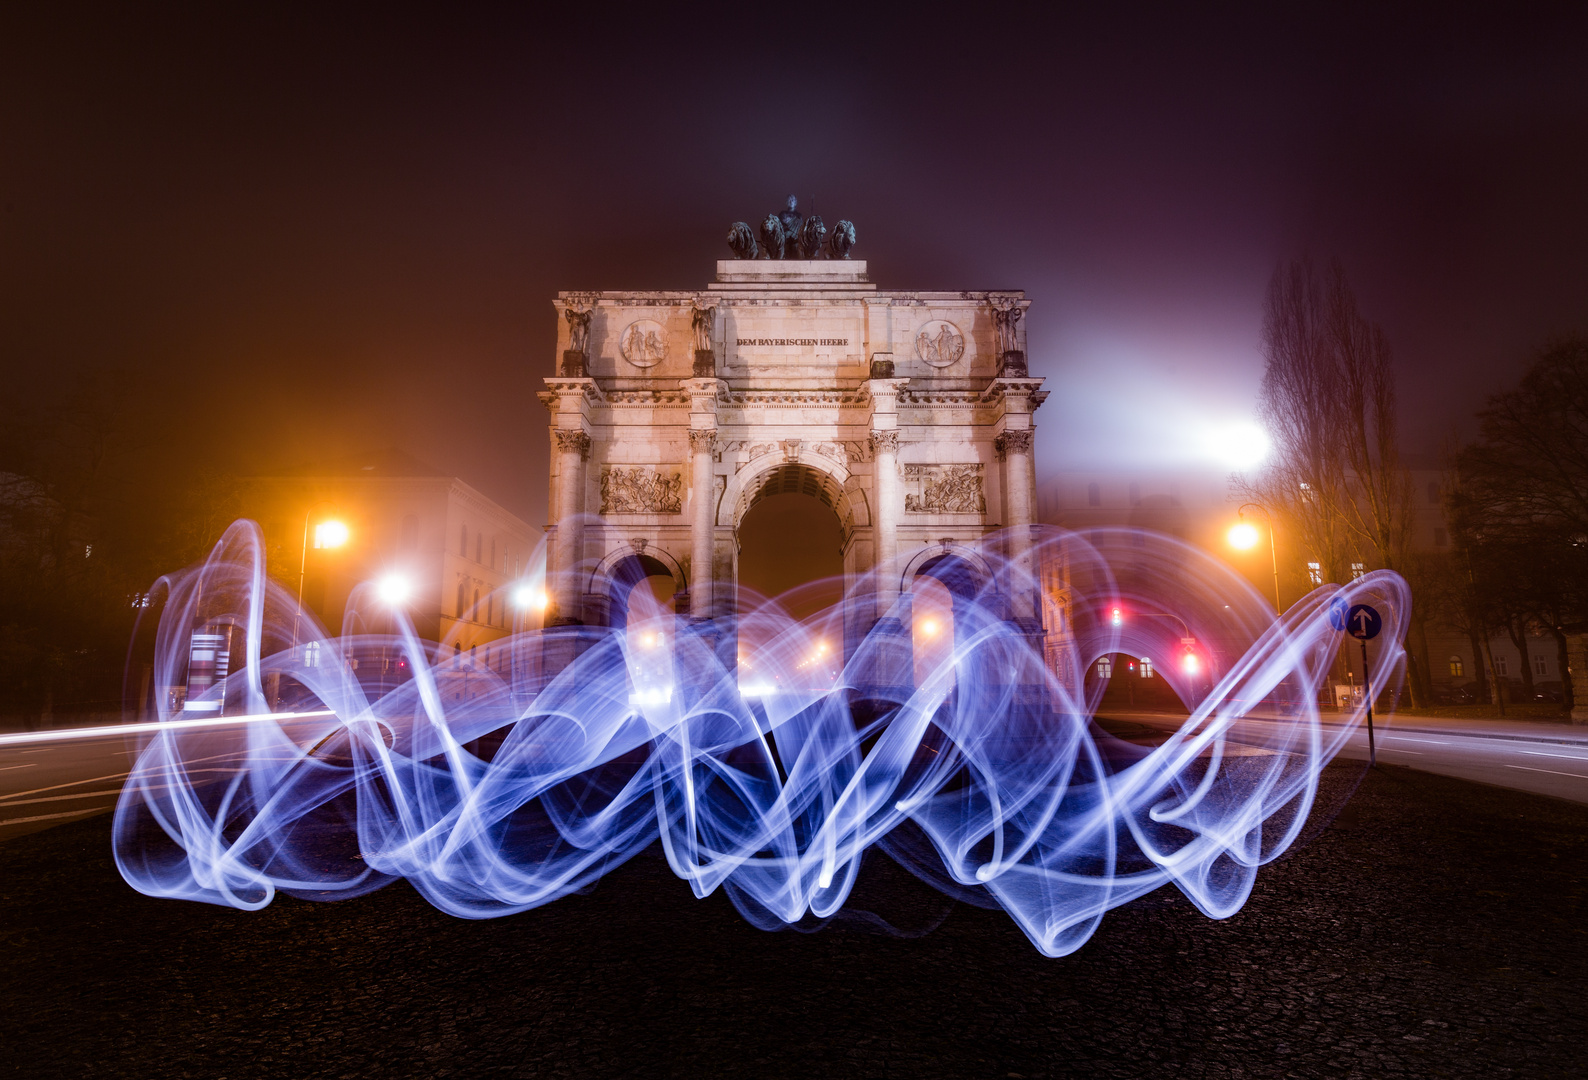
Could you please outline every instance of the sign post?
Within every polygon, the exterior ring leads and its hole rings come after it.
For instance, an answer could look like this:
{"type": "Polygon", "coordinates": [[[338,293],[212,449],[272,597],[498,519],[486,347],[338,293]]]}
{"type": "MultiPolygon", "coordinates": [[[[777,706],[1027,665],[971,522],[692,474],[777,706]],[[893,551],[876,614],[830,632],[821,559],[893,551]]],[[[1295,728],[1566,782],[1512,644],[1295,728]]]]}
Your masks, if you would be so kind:
{"type": "MultiPolygon", "coordinates": [[[[1346,633],[1361,642],[1363,665],[1368,737],[1370,754],[1369,763],[1370,769],[1376,762],[1376,751],[1373,718],[1373,695],[1368,655],[1367,642],[1378,635],[1382,628],[1382,618],[1373,607],[1363,604],[1358,604],[1349,608],[1343,620],[1346,633]]],[[[1331,622],[1335,613],[1331,609],[1331,622]]]]}

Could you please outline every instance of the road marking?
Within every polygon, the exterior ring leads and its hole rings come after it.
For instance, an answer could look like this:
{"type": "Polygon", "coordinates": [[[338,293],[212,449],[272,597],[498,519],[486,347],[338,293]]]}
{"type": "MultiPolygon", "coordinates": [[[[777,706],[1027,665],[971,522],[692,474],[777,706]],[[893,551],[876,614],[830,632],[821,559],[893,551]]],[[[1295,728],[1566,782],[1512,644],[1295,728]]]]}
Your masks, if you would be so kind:
{"type": "Polygon", "coordinates": [[[12,799],[78,785],[123,779],[131,774],[124,772],[104,776],[57,784],[30,790],[10,793],[0,797],[0,799],[12,799]]]}
{"type": "Polygon", "coordinates": [[[211,717],[113,725],[108,726],[6,734],[0,734],[0,745],[46,742],[60,742],[83,739],[135,735],[172,730],[183,730],[267,721],[278,723],[289,720],[333,715],[333,710],[256,714],[225,717],[211,717]]]}
{"type": "Polygon", "coordinates": [[[7,825],[18,824],[80,816],[103,812],[111,807],[103,807],[84,810],[11,819],[0,819],[0,827],[7,825]]]}
{"type": "Polygon", "coordinates": [[[1424,752],[1420,752],[1391,747],[1384,747],[1382,752],[1393,752],[1418,756],[1425,756],[1424,752]]]}
{"type": "Polygon", "coordinates": [[[33,767],[38,763],[30,762],[22,764],[6,766],[0,767],[0,771],[6,771],[28,767],[33,767]]]}
{"type": "Polygon", "coordinates": [[[1543,756],[1568,760],[1574,760],[1588,762],[1588,758],[1582,757],[1575,757],[1565,754],[1546,752],[1521,750],[1516,752],[1523,754],[1534,756],[1543,756]]]}
{"type": "Polygon", "coordinates": [[[1588,775],[1579,774],[1546,769],[1542,769],[1506,764],[1506,768],[1543,773],[1568,777],[1579,779],[1588,780],[1588,775]]]}

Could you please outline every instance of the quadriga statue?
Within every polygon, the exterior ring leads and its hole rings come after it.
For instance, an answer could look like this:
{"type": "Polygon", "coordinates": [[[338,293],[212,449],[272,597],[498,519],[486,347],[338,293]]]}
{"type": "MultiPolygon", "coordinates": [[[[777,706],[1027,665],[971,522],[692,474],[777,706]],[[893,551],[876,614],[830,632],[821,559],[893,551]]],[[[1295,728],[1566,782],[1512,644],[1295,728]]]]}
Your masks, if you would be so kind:
{"type": "Polygon", "coordinates": [[[848,259],[856,240],[854,223],[845,220],[839,221],[830,234],[820,216],[813,214],[807,217],[799,213],[795,196],[788,196],[786,209],[768,214],[759,227],[759,244],[755,233],[746,222],[736,222],[730,227],[727,242],[736,259],[848,259]]]}

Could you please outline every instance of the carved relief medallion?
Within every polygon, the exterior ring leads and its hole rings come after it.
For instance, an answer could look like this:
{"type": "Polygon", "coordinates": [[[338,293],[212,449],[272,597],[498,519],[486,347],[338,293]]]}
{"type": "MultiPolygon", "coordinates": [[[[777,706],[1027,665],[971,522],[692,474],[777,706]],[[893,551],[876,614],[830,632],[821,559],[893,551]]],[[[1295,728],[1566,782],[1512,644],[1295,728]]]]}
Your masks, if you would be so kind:
{"type": "Polygon", "coordinates": [[[916,342],[916,351],[919,358],[932,366],[941,368],[949,366],[958,361],[964,355],[965,343],[963,335],[953,323],[943,320],[934,320],[923,325],[917,333],[916,342]]]}
{"type": "Polygon", "coordinates": [[[915,513],[966,514],[985,514],[986,507],[983,492],[982,464],[940,465],[909,464],[903,467],[906,488],[905,511],[915,513]]]}
{"type": "Polygon", "coordinates": [[[660,323],[649,319],[639,319],[629,324],[620,338],[622,356],[630,363],[641,368],[649,368],[665,359],[667,348],[665,330],[660,323]]]}
{"type": "Polygon", "coordinates": [[[682,476],[678,471],[662,471],[655,466],[606,466],[601,471],[601,514],[676,514],[681,512],[682,476]]]}

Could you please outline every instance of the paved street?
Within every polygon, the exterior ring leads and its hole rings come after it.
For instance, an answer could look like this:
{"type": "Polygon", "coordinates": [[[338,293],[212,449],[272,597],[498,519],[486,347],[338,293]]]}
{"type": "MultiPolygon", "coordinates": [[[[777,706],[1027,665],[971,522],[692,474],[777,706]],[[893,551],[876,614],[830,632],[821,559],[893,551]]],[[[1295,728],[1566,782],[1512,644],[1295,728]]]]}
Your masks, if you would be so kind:
{"type": "MultiPolygon", "coordinates": [[[[1314,822],[1302,847],[1264,870],[1244,911],[1212,923],[1167,889],[1110,913],[1095,938],[1073,957],[1044,960],[1001,912],[948,902],[879,858],[868,863],[849,917],[816,933],[763,933],[744,924],[721,894],[697,901],[657,858],[639,857],[584,894],[520,916],[474,923],[441,915],[401,883],[358,900],[322,905],[283,897],[258,914],[142,897],[122,884],[110,861],[107,815],[0,842],[0,935],[7,960],[0,1017],[0,1076],[307,1077],[477,1076],[530,1077],[1275,1077],[1408,1076],[1559,1077],[1582,1074],[1588,988],[1588,807],[1389,766],[1373,771],[1333,823],[1314,822]],[[873,912],[915,938],[881,934],[860,912],[873,912]]],[[[1325,775],[1324,805],[1337,807],[1363,771],[1343,763],[1325,775]]]]}
{"type": "MultiPolygon", "coordinates": [[[[45,739],[46,733],[0,733],[0,842],[112,810],[138,751],[137,742],[126,729],[100,734],[84,729],[45,739]]],[[[232,773],[227,754],[214,760],[190,762],[200,775],[218,776],[232,773]]],[[[235,733],[244,721],[207,726],[214,733],[235,733]]],[[[291,733],[294,720],[283,721],[291,733]]]]}
{"type": "MultiPolygon", "coordinates": [[[[1393,717],[1376,725],[1378,760],[1423,771],[1588,803],[1588,726],[1544,722],[1393,717]]],[[[1145,725],[1163,732],[1172,731],[1185,721],[1183,716],[1160,713],[1110,710],[1109,719],[1145,725]]],[[[1249,716],[1235,725],[1232,738],[1262,745],[1275,722],[1249,716]]],[[[1368,750],[1365,729],[1356,733],[1341,757],[1365,761],[1368,750]]]]}

